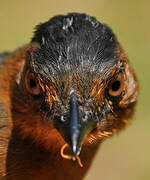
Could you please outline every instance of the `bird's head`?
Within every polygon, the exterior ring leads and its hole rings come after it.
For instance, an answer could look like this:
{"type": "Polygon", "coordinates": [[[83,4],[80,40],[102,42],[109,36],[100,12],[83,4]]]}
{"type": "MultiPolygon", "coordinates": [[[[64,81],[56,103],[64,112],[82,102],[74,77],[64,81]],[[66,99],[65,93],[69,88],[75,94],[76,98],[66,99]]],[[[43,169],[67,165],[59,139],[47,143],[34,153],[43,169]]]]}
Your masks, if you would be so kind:
{"type": "Polygon", "coordinates": [[[16,112],[16,124],[25,135],[30,135],[42,143],[51,144],[50,139],[54,131],[60,133],[66,143],[68,143],[74,156],[79,155],[83,143],[90,143],[94,140],[103,138],[109,136],[123,128],[133,113],[137,97],[137,81],[134,73],[129,63],[125,54],[119,44],[114,34],[108,26],[99,22],[94,18],[84,14],[78,14],[74,13],[66,16],[56,16],[44,24],[40,24],[37,28],[29,49],[26,53],[25,62],[22,69],[17,77],[16,85],[13,93],[14,103],[14,110],[16,112]]]}

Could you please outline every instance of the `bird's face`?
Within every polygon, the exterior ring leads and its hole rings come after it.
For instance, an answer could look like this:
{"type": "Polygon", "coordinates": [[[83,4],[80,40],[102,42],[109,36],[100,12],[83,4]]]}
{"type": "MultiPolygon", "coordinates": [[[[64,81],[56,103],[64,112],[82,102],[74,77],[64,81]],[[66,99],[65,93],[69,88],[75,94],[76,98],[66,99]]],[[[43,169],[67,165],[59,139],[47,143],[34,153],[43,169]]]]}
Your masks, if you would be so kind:
{"type": "MultiPolygon", "coordinates": [[[[49,135],[54,130],[60,133],[63,138],[69,145],[74,156],[79,155],[83,143],[91,143],[109,136],[123,128],[133,113],[137,96],[137,83],[135,75],[123,51],[110,31],[103,33],[105,37],[102,42],[102,34],[94,35],[96,33],[91,30],[88,33],[87,29],[75,35],[68,40],[58,37],[62,33],[61,29],[56,42],[51,41],[43,35],[42,38],[42,44],[38,43],[38,47],[34,48],[29,48],[20,78],[17,87],[17,93],[24,100],[17,100],[18,105],[14,106],[27,118],[20,120],[23,134],[29,134],[35,138],[39,137],[40,141],[45,142],[50,144],[49,139],[49,135]],[[62,44],[63,40],[65,44],[62,44]]],[[[105,27],[102,27],[104,32],[105,27]]]]}

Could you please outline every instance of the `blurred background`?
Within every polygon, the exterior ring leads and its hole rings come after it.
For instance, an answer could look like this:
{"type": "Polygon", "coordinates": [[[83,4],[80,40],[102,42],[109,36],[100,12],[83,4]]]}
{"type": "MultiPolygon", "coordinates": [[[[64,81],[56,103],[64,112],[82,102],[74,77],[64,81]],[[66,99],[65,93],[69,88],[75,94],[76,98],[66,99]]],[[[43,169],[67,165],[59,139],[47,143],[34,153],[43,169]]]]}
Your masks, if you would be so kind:
{"type": "Polygon", "coordinates": [[[102,145],[89,172],[84,180],[150,180],[150,103],[150,36],[150,0],[73,0],[15,0],[11,1],[7,0],[4,1],[0,0],[0,52],[7,51],[12,51],[18,47],[29,42],[33,34],[33,30],[34,26],[49,19],[51,17],[58,14],[65,14],[71,12],[84,12],[96,17],[101,22],[108,24],[116,34],[121,44],[126,51],[132,65],[137,73],[140,84],[140,94],[136,113],[131,125],[127,127],[125,131],[122,132],[118,135],[106,140],[102,145]]]}

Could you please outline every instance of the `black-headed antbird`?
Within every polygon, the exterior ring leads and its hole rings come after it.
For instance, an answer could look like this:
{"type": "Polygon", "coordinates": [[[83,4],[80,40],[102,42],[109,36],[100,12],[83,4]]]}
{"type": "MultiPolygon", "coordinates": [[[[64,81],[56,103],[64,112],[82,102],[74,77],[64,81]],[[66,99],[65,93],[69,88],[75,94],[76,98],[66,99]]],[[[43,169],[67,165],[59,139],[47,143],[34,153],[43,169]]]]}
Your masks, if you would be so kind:
{"type": "Polygon", "coordinates": [[[12,53],[6,53],[1,55],[0,73],[0,179],[13,180],[50,180],[75,179],[79,180],[83,178],[89,168],[101,142],[107,137],[111,136],[124,128],[133,114],[137,98],[138,90],[138,83],[134,72],[129,63],[126,55],[122,49],[114,34],[108,26],[99,22],[95,18],[84,14],[72,13],[65,16],[61,15],[53,17],[45,23],[38,25],[30,43],[12,53]]]}

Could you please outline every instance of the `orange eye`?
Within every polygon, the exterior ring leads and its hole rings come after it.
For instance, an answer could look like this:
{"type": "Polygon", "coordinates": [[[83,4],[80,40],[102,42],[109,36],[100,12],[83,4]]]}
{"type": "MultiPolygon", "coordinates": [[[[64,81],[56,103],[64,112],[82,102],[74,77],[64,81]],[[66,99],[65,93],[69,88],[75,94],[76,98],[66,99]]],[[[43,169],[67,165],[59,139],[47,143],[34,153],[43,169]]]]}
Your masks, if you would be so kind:
{"type": "Polygon", "coordinates": [[[112,82],[109,88],[109,91],[108,92],[110,96],[116,96],[120,95],[124,88],[124,78],[121,72],[116,79],[114,79],[116,80],[112,82]]]}
{"type": "Polygon", "coordinates": [[[27,89],[31,94],[35,95],[39,95],[41,91],[41,89],[38,81],[34,75],[33,73],[29,72],[27,72],[25,79],[25,84],[27,89]]]}

